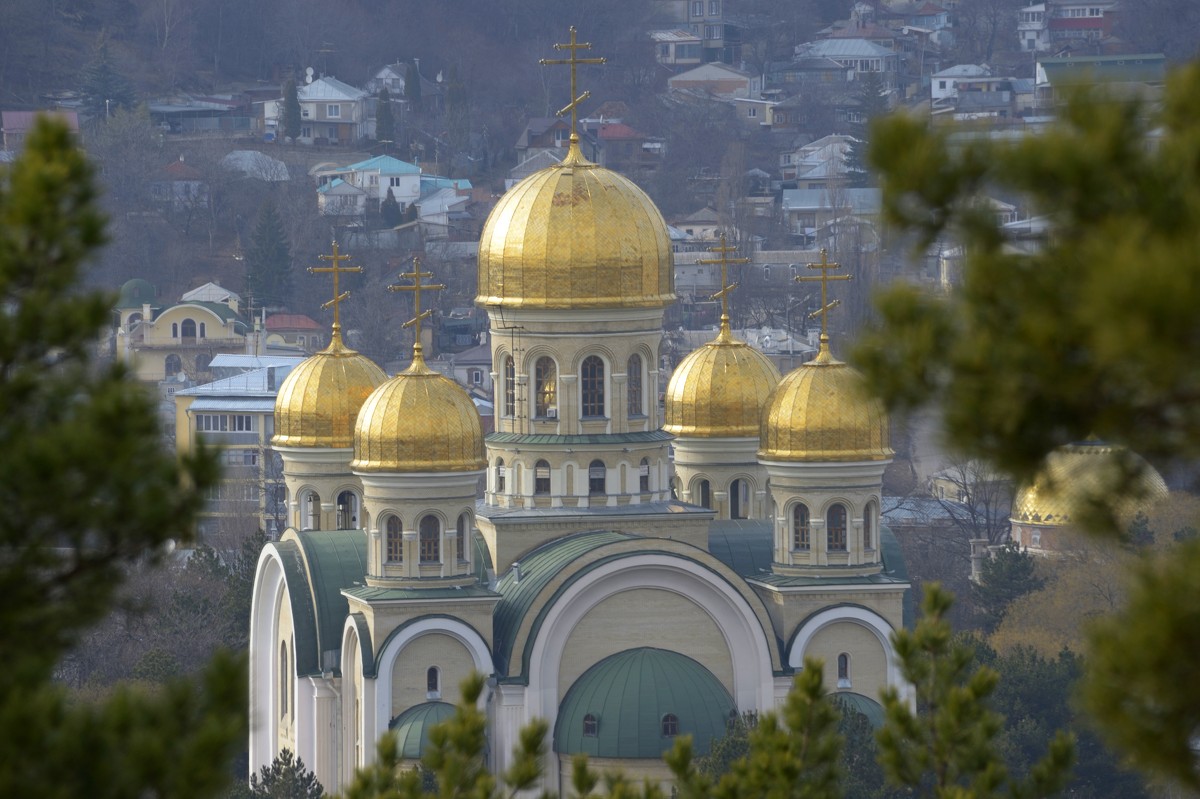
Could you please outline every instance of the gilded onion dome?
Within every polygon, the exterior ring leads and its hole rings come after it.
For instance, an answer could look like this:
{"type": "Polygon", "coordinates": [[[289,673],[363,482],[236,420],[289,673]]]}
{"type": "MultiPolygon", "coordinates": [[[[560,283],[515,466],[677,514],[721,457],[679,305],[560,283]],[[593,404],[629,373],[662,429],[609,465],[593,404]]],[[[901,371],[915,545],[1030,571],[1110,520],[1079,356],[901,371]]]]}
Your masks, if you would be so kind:
{"type": "Polygon", "coordinates": [[[1115,510],[1120,517],[1131,516],[1151,502],[1166,495],[1167,488],[1160,474],[1140,457],[1123,447],[1095,440],[1061,446],[1050,453],[1033,481],[1019,490],[1013,502],[1012,520],[1046,526],[1066,526],[1090,503],[1110,496],[1119,488],[1130,493],[1117,503],[1115,510]]]}
{"type": "Polygon", "coordinates": [[[481,234],[478,259],[478,303],[487,306],[559,309],[600,308],[659,308],[673,302],[673,259],[667,225],[652,200],[631,181],[584,159],[575,136],[563,162],[531,174],[504,194],[491,212],[481,234]]]}
{"type": "Polygon", "coordinates": [[[861,374],[831,355],[827,336],[823,335],[818,356],[784,376],[768,401],[761,418],[761,458],[769,460],[814,462],[837,461],[878,461],[890,459],[893,453],[889,445],[889,424],[887,414],[879,401],[868,396],[861,374]]]}
{"type": "Polygon", "coordinates": [[[762,411],[771,393],[780,381],[780,373],[769,359],[759,351],[732,336],[727,317],[723,316],[718,337],[686,356],[674,371],[665,395],[665,431],[678,436],[713,437],[758,437],[762,411]]]}
{"type": "Polygon", "coordinates": [[[456,383],[426,366],[419,345],[414,348],[414,359],[410,367],[378,387],[363,404],[354,432],[355,457],[350,468],[357,472],[427,472],[470,471],[484,468],[485,462],[482,430],[478,412],[468,394],[456,383]]]}
{"type": "Polygon", "coordinates": [[[273,445],[285,447],[348,448],[353,445],[355,420],[364,401],[386,378],[386,374],[374,362],[343,344],[339,328],[335,325],[329,346],[303,361],[291,371],[280,387],[275,401],[273,445]]]}

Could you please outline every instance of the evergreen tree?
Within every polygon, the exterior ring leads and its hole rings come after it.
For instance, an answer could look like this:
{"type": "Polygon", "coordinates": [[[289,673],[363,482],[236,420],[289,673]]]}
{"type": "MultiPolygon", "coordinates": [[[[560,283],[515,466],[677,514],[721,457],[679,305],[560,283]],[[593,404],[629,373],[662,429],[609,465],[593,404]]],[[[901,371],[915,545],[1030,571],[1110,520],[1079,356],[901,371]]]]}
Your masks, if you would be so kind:
{"type": "Polygon", "coordinates": [[[119,109],[132,110],[136,101],[132,85],[127,78],[116,70],[110,60],[107,44],[102,44],[95,57],[84,69],[81,76],[81,93],[83,97],[84,108],[94,119],[107,119],[111,114],[119,109]]]}
{"type": "Polygon", "coordinates": [[[91,168],[64,125],[40,119],[26,140],[24,154],[0,176],[0,405],[0,496],[6,511],[0,518],[0,646],[6,657],[0,684],[0,796],[197,797],[212,795],[228,782],[226,762],[244,740],[247,701],[244,668],[228,656],[213,661],[197,684],[171,682],[151,696],[126,687],[99,703],[71,700],[53,680],[54,667],[83,634],[110,611],[127,567],[161,558],[169,541],[187,541],[205,489],[215,483],[216,463],[205,450],[181,458],[163,451],[154,399],[131,379],[124,364],[95,362],[96,338],[108,324],[114,297],[79,288],[82,267],[106,239],[91,168]]]}
{"type": "Polygon", "coordinates": [[[247,288],[262,306],[286,307],[290,299],[292,288],[292,267],[289,244],[278,212],[273,203],[267,202],[260,209],[252,237],[250,249],[246,252],[247,288]]]}
{"type": "Polygon", "coordinates": [[[261,767],[260,772],[251,776],[249,787],[244,787],[234,792],[230,799],[322,799],[325,795],[324,789],[313,772],[306,768],[301,758],[294,755],[290,749],[285,748],[278,754],[270,765],[261,767]]]}
{"type": "Polygon", "coordinates": [[[404,88],[405,98],[408,103],[411,110],[417,113],[421,112],[422,94],[419,72],[415,64],[410,63],[407,68],[404,88]]]}
{"type": "Polygon", "coordinates": [[[994,630],[1001,622],[1009,606],[1018,598],[1041,588],[1044,582],[1037,574],[1035,557],[1021,550],[1011,542],[993,551],[993,555],[983,561],[979,583],[973,586],[976,602],[985,615],[984,628],[989,631],[994,630]]]}
{"type": "Polygon", "coordinates": [[[398,202],[395,198],[392,188],[389,187],[385,198],[380,205],[380,212],[382,220],[385,226],[390,227],[394,227],[400,224],[402,219],[402,212],[398,202]]]}
{"type": "Polygon", "coordinates": [[[460,77],[457,65],[450,66],[445,98],[446,104],[446,122],[450,152],[448,160],[452,166],[457,156],[466,152],[469,148],[470,134],[470,109],[468,92],[460,77]]]}
{"type": "MultiPolygon", "coordinates": [[[[1043,459],[1055,447],[1094,435],[1153,458],[1194,458],[1200,451],[1194,348],[1177,343],[1200,341],[1200,283],[1193,278],[1200,273],[1200,186],[1195,179],[1200,158],[1200,66],[1193,65],[1169,75],[1161,107],[1077,96],[1061,111],[1059,123],[1040,136],[1011,143],[979,140],[951,147],[946,130],[897,115],[876,130],[872,160],[884,173],[886,216],[919,238],[920,248],[950,234],[963,244],[966,257],[961,290],[936,298],[907,289],[892,290],[879,301],[883,325],[856,350],[858,363],[893,408],[937,403],[946,438],[953,447],[996,464],[1020,481],[1032,479],[1043,459]],[[1052,229],[1035,250],[1014,251],[980,196],[1000,191],[1032,213],[1049,215],[1052,229]]],[[[1136,764],[1200,790],[1200,772],[1193,747],[1200,724],[1200,683],[1194,680],[1200,636],[1200,546],[1184,543],[1138,567],[1128,607],[1103,623],[1088,657],[1091,708],[1109,736],[1136,764]]],[[[1115,474],[1107,513],[1083,520],[1096,529],[1116,531],[1121,495],[1140,481],[1115,474]]]]}
{"type": "Polygon", "coordinates": [[[847,181],[851,187],[861,187],[875,185],[876,181],[867,162],[867,151],[869,146],[872,124],[887,112],[887,99],[879,73],[867,72],[862,75],[857,96],[859,104],[860,121],[852,127],[851,133],[853,137],[846,155],[847,181]]]}
{"type": "Polygon", "coordinates": [[[283,97],[283,135],[294,142],[300,136],[302,120],[300,104],[298,98],[298,89],[294,79],[290,79],[284,84],[283,97]]]}
{"type": "Polygon", "coordinates": [[[385,150],[390,149],[395,142],[396,132],[390,93],[387,88],[383,86],[378,95],[376,109],[376,141],[385,145],[385,150]]]}

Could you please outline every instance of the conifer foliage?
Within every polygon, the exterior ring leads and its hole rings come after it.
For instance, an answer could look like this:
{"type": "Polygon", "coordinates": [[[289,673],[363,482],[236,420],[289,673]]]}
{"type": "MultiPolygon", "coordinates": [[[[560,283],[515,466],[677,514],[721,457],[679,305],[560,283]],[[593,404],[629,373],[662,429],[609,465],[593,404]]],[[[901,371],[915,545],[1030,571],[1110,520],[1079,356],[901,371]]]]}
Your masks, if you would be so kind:
{"type": "Polygon", "coordinates": [[[246,253],[247,287],[259,305],[271,307],[287,306],[292,290],[291,258],[289,245],[282,221],[274,204],[268,201],[261,207],[254,230],[250,249],[246,253]]]}

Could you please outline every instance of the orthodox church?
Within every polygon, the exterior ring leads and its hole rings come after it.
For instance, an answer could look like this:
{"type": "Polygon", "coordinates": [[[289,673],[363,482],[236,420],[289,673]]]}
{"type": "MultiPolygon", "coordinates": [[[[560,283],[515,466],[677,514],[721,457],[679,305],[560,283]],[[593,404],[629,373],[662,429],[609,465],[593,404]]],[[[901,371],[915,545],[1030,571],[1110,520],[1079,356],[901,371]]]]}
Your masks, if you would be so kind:
{"type": "MultiPolygon", "coordinates": [[[[393,377],[343,343],[338,314],[342,254],[325,255],[335,284],[331,345],[294,368],[277,394],[273,445],[283,458],[291,527],[260,556],[254,588],[250,653],[250,769],[254,773],[286,747],[297,753],[329,790],[338,790],[373,759],[378,738],[394,731],[407,759],[419,759],[431,725],[451,714],[461,680],[473,671],[489,677],[480,702],[488,717],[489,767],[506,769],[520,728],[537,717],[551,724],[544,788],[556,794],[569,785],[570,758],[585,752],[596,767],[667,782],[662,756],[679,735],[692,735],[699,754],[725,732],[731,714],[778,708],[806,657],[822,660],[827,687],[871,714],[880,688],[892,685],[908,696],[889,637],[904,621],[905,576],[894,539],[880,524],[881,476],[891,457],[887,416],[863,391],[859,374],[836,358],[824,333],[817,357],[782,378],[767,357],[731,335],[727,313],[714,340],[687,356],[671,377],[659,406],[663,312],[673,301],[673,262],[667,227],[657,207],[631,181],[584,159],[574,134],[566,158],[520,181],[500,199],[483,228],[478,257],[478,303],[489,315],[497,430],[485,436],[467,392],[426,366],[420,346],[421,292],[437,288],[416,261],[399,290],[414,292],[417,335],[410,367],[393,377]]],[[[812,264],[825,279],[836,264],[812,264]]]]}

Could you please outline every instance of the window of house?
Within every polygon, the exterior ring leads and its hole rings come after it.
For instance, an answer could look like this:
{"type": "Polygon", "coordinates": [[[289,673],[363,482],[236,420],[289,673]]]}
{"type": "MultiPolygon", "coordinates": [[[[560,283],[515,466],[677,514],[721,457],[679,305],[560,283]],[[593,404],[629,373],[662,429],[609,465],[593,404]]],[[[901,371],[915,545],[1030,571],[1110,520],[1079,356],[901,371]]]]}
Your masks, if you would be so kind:
{"type": "Polygon", "coordinates": [[[379,174],[369,174],[368,177],[368,187],[377,187],[379,182],[379,174]]]}
{"type": "Polygon", "coordinates": [[[704,14],[704,4],[703,0],[694,0],[691,4],[691,13],[693,17],[702,17],[704,14]]]}
{"type": "Polygon", "coordinates": [[[607,469],[603,461],[599,460],[593,460],[589,465],[588,475],[589,479],[589,495],[602,495],[606,493],[606,481],[607,469]]]}
{"type": "Polygon", "coordinates": [[[196,414],[196,428],[198,432],[223,432],[228,431],[229,417],[224,414],[196,414]]]}
{"type": "Polygon", "coordinates": [[[419,548],[419,558],[421,563],[440,563],[440,526],[438,518],[430,513],[421,518],[418,524],[419,548]]]}
{"type": "Polygon", "coordinates": [[[482,370],[478,369],[472,369],[470,372],[470,382],[474,385],[480,385],[482,382],[482,370]]]}
{"type": "Polygon", "coordinates": [[[709,15],[716,15],[720,14],[720,0],[709,0],[709,15]]]}
{"type": "Polygon", "coordinates": [[[583,733],[584,737],[596,737],[598,733],[598,722],[597,717],[593,714],[590,713],[585,715],[583,722],[583,733]]]}
{"type": "Polygon", "coordinates": [[[389,515],[386,519],[384,524],[385,536],[385,559],[387,563],[397,564],[403,562],[403,550],[402,525],[399,517],[395,515],[389,515]]]}
{"type": "Polygon", "coordinates": [[[799,551],[806,551],[811,548],[810,511],[804,503],[798,503],[793,507],[792,520],[792,549],[799,551]]]}
{"type": "Polygon", "coordinates": [[[551,488],[550,466],[546,460],[539,460],[535,463],[534,472],[534,491],[535,495],[546,495],[550,494],[551,488]]]}
{"type": "Polygon", "coordinates": [[[200,322],[199,325],[199,338],[206,338],[206,326],[204,322],[200,322]]]}
{"type": "Polygon", "coordinates": [[[838,688],[851,688],[850,669],[850,658],[848,653],[842,653],[838,655],[837,664],[837,670],[838,674],[837,685],[838,688]]]}
{"type": "Polygon", "coordinates": [[[312,138],[312,130],[310,126],[302,126],[300,130],[300,138],[312,138]]]}
{"type": "Polygon", "coordinates": [[[706,25],[704,29],[704,38],[707,40],[718,40],[722,38],[722,26],[718,25],[706,25]]]}
{"type": "Polygon", "coordinates": [[[648,459],[642,458],[639,467],[639,492],[646,493],[650,491],[650,468],[648,459]]]}
{"type": "Polygon", "coordinates": [[[641,355],[635,354],[629,358],[627,365],[627,413],[629,417],[645,416],[643,398],[643,370],[641,355]]]}
{"type": "Polygon", "coordinates": [[[240,432],[253,432],[255,428],[254,417],[248,414],[235,414],[230,416],[230,428],[235,431],[240,432]]]}
{"type": "Polygon", "coordinates": [[[505,493],[506,469],[503,459],[497,459],[495,467],[495,493],[505,493]]]}
{"type": "Polygon", "coordinates": [[[938,85],[939,89],[943,90],[947,88],[947,81],[943,80],[939,80],[938,85]]]}
{"type": "Polygon", "coordinates": [[[465,512],[459,515],[456,525],[456,539],[457,559],[460,563],[468,561],[467,540],[467,532],[470,526],[470,518],[469,514],[465,512]]]}
{"type": "Polygon", "coordinates": [[[401,185],[401,178],[397,176],[393,176],[389,178],[389,186],[393,188],[399,188],[401,185]]]}
{"type": "Polygon", "coordinates": [[[341,109],[340,104],[327,104],[326,109],[326,116],[329,118],[340,118],[341,109]]]}
{"type": "Polygon", "coordinates": [[[503,390],[503,415],[511,417],[515,412],[515,370],[513,358],[509,355],[505,355],[502,360],[503,390]]]}
{"type": "Polygon", "coordinates": [[[186,319],[181,322],[180,331],[181,337],[186,338],[196,338],[197,334],[197,329],[196,322],[191,319],[186,319]]]}
{"type": "Polygon", "coordinates": [[[166,377],[172,377],[178,374],[182,371],[182,362],[180,357],[175,354],[171,354],[165,357],[164,368],[166,377]]]}
{"type": "Polygon", "coordinates": [[[836,503],[827,510],[827,547],[829,551],[845,551],[847,547],[847,510],[844,504],[836,503]]]}
{"type": "Polygon", "coordinates": [[[674,737],[678,735],[678,719],[675,714],[669,713],[663,716],[661,720],[661,729],[662,737],[674,737]]]}
{"type": "Polygon", "coordinates": [[[557,412],[557,370],[555,361],[551,358],[544,356],[537,360],[535,366],[535,416],[539,418],[546,418],[557,412]]]}
{"type": "Polygon", "coordinates": [[[747,108],[747,117],[752,118],[756,118],[758,115],[758,111],[757,107],[752,106],[747,108]]]}
{"type": "Polygon", "coordinates": [[[588,357],[582,362],[581,375],[582,397],[581,411],[583,417],[603,417],[605,413],[605,377],[604,363],[600,357],[593,355],[588,357]]]}
{"type": "Polygon", "coordinates": [[[426,674],[427,684],[426,688],[427,692],[427,699],[435,699],[440,698],[440,673],[438,667],[429,667],[426,674]]]}

